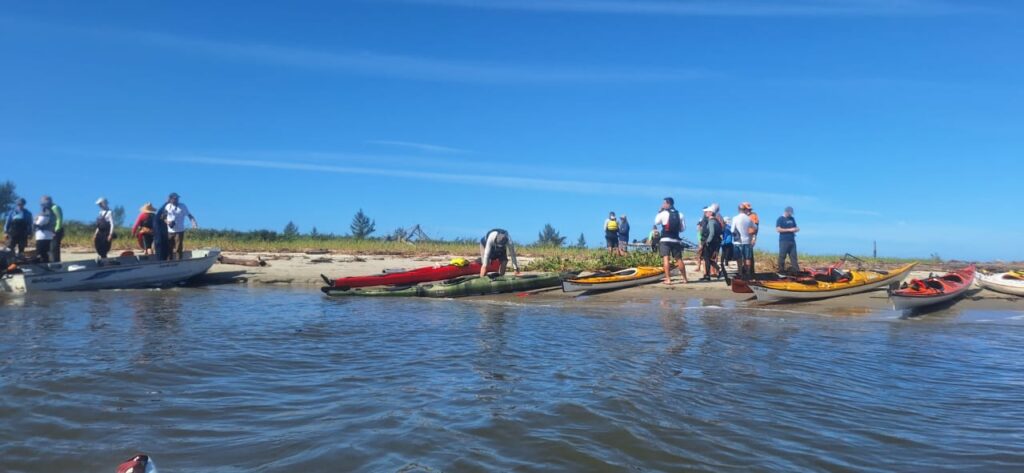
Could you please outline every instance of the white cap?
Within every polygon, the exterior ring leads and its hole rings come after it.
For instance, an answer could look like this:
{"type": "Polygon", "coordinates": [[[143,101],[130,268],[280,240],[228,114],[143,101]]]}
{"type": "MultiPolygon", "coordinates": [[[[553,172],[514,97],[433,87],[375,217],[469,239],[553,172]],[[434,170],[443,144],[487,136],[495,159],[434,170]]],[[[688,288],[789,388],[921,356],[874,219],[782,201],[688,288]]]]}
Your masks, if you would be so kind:
{"type": "Polygon", "coordinates": [[[720,209],[720,207],[718,203],[713,203],[707,208],[709,209],[715,213],[718,213],[720,209]]]}
{"type": "Polygon", "coordinates": [[[710,206],[707,208],[703,209],[703,212],[710,212],[714,213],[718,211],[713,207],[715,206],[710,206]]]}
{"type": "Polygon", "coordinates": [[[108,202],[106,198],[104,197],[99,197],[95,203],[97,205],[108,202]]]}

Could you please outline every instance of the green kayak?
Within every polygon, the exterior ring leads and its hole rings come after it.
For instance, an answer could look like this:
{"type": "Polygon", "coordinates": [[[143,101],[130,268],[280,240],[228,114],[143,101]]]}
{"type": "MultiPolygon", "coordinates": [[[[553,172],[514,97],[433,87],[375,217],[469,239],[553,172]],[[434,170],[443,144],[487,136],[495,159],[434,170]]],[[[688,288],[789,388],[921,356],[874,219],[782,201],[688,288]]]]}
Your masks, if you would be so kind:
{"type": "Polygon", "coordinates": [[[427,283],[410,286],[395,286],[339,289],[323,286],[322,291],[329,296],[336,297],[358,296],[371,297],[424,297],[447,298],[505,293],[531,290],[559,286],[561,282],[561,276],[557,273],[538,273],[540,274],[515,276],[510,275],[491,277],[463,277],[441,282],[427,283]]]}

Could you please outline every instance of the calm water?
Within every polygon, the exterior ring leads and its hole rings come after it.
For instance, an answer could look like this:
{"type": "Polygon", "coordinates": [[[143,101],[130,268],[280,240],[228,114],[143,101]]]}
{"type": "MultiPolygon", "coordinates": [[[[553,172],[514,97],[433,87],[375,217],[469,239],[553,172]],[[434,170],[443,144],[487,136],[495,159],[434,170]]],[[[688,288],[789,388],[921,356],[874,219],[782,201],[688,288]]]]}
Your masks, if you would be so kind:
{"type": "Polygon", "coordinates": [[[675,300],[625,304],[525,305],[476,301],[328,300],[311,291],[221,288],[69,294],[0,298],[0,472],[112,472],[118,462],[138,451],[153,455],[162,472],[513,471],[1024,471],[1024,312],[952,312],[904,321],[892,314],[821,315],[739,309],[728,303],[675,300]]]}

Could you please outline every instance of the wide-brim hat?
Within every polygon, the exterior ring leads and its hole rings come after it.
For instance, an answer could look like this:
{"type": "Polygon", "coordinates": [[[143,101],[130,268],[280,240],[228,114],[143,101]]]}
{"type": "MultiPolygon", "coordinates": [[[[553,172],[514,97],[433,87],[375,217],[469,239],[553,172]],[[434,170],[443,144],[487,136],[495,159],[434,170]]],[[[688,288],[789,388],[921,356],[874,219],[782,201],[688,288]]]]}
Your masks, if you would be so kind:
{"type": "Polygon", "coordinates": [[[155,213],[156,211],[155,207],[149,202],[145,203],[140,209],[140,212],[147,213],[155,213]]]}

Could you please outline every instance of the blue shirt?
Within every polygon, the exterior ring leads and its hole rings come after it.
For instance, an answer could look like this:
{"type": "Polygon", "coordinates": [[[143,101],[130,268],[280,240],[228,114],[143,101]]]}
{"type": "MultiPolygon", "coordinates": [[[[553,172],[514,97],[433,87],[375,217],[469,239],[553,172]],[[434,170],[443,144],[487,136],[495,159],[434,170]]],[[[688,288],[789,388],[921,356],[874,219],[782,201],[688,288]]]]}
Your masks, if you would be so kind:
{"type": "MultiPolygon", "coordinates": [[[[788,217],[782,216],[778,218],[776,226],[783,229],[790,229],[797,228],[797,224],[794,217],[788,217]]],[[[796,233],[780,233],[779,236],[780,242],[795,242],[796,233]]]]}

